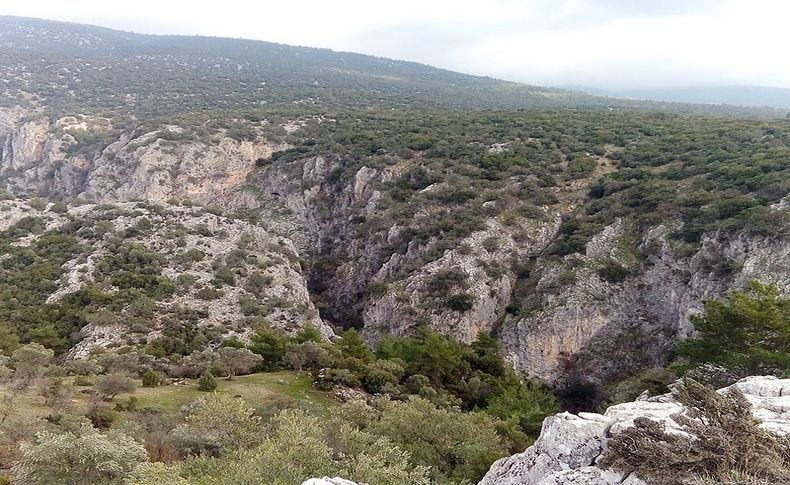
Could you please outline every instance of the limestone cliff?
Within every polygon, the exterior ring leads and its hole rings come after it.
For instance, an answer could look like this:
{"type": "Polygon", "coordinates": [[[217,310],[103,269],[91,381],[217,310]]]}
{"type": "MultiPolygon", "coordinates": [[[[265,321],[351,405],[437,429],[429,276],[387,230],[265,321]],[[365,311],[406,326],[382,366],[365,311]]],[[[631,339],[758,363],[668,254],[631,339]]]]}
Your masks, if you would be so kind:
{"type": "MultiPolygon", "coordinates": [[[[267,229],[290,239],[309,268],[305,276],[310,291],[317,295],[323,317],[341,326],[358,326],[372,343],[387,333],[405,334],[422,324],[469,342],[481,332],[491,332],[502,342],[509,359],[518,370],[550,383],[573,372],[603,382],[627,376],[649,366],[663,364],[672,345],[692,332],[688,317],[700,310],[703,299],[719,297],[753,279],[777,283],[787,292],[790,279],[790,246],[781,238],[719,233],[704,234],[697,248],[680,247],[668,236],[680,223],[670,220],[652,227],[631,227],[627,220],[617,220],[594,236],[583,253],[558,256],[550,251],[564,219],[581,205],[593,179],[614,169],[606,155],[593,157],[597,165],[591,178],[576,180],[551,188],[556,203],[539,207],[530,215],[502,217],[493,198],[480,209],[487,215],[481,228],[450,244],[437,235],[426,239],[414,233],[413,226],[427,227],[445,209],[440,205],[426,206],[407,221],[393,219],[382,192],[420,160],[401,159],[381,166],[356,168],[347,176],[337,176],[347,168],[339,157],[328,154],[278,161],[271,156],[289,147],[282,137],[266,137],[267,122],[254,123],[252,137],[236,139],[225,128],[207,132],[174,125],[125,130],[117,129],[106,119],[81,114],[51,121],[37,112],[0,108],[0,179],[12,193],[70,198],[79,197],[100,202],[143,200],[161,202],[188,201],[217,208],[228,214],[254,212],[267,229]]],[[[278,127],[286,133],[300,130],[300,122],[278,127]]],[[[424,194],[444,190],[441,183],[421,189],[424,194]]],[[[771,208],[777,215],[788,211],[787,203],[771,208]]]]}

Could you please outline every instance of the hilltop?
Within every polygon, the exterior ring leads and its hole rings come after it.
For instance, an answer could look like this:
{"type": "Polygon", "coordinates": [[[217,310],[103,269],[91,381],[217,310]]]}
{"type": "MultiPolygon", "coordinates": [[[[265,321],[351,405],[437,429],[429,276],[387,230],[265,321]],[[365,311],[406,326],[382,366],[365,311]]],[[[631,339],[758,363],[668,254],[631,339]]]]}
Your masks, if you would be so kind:
{"type": "Polygon", "coordinates": [[[282,108],[319,111],[329,108],[467,109],[603,108],[624,109],[661,109],[666,111],[771,116],[780,116],[785,113],[772,110],[649,102],[594,96],[573,91],[529,85],[458,73],[421,64],[358,54],[248,40],[191,36],[144,35],[86,25],[15,17],[0,16],[0,64],[3,70],[4,105],[26,104],[43,107],[61,115],[77,110],[141,118],[204,110],[246,110],[258,108],[282,108]]]}

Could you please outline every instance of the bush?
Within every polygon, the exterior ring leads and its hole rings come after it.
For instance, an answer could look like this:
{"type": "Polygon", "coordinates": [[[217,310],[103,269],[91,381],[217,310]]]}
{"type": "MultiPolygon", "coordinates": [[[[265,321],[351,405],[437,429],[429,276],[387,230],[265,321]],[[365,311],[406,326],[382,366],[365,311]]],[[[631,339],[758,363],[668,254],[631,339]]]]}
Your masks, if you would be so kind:
{"type": "Polygon", "coordinates": [[[144,373],[142,377],[142,383],[143,387],[155,387],[159,385],[161,381],[161,375],[157,372],[150,369],[144,373]]]}
{"type": "Polygon", "coordinates": [[[198,381],[198,390],[205,392],[211,392],[217,389],[217,382],[214,376],[210,371],[205,371],[201,376],[198,381]]]}
{"type": "Polygon", "coordinates": [[[724,395],[687,378],[675,392],[676,399],[687,409],[686,414],[673,417],[689,434],[668,433],[662,424],[646,418],[636,418],[634,427],[624,430],[610,441],[600,463],[604,467],[635,474],[650,484],[680,484],[703,478],[718,480],[723,483],[735,470],[752,479],[762,479],[777,483],[790,483],[790,443],[760,428],[752,414],[749,402],[736,387],[724,395]]]}
{"type": "Polygon", "coordinates": [[[753,282],[747,292],[733,292],[723,301],[706,301],[703,314],[691,318],[699,336],[678,344],[678,354],[687,359],[691,367],[700,366],[709,363],[731,370],[736,378],[751,375],[769,374],[778,375],[790,367],[790,328],[787,324],[790,319],[790,299],[781,296],[777,287],[753,282]]]}
{"type": "Polygon", "coordinates": [[[119,394],[132,392],[136,389],[136,384],[134,380],[124,375],[116,374],[112,374],[108,375],[97,377],[94,387],[95,389],[105,401],[111,401],[119,394]]]}
{"type": "Polygon", "coordinates": [[[458,293],[460,294],[455,294],[448,298],[446,302],[447,307],[452,310],[463,313],[471,310],[474,306],[474,297],[467,293],[458,293]]]}
{"type": "Polygon", "coordinates": [[[73,382],[75,386],[82,387],[90,387],[94,385],[94,384],[95,383],[85,376],[77,376],[74,380],[73,382]]]}
{"type": "Polygon", "coordinates": [[[619,283],[625,280],[630,275],[630,271],[615,261],[607,260],[602,267],[597,270],[597,274],[603,279],[611,283],[619,283]]]}
{"type": "Polygon", "coordinates": [[[147,454],[145,448],[130,437],[118,432],[101,433],[92,428],[85,427],[76,432],[56,433],[44,431],[37,434],[35,442],[22,445],[19,459],[13,466],[12,471],[15,483],[31,485],[68,485],[82,483],[86,484],[107,485],[121,483],[137,465],[147,461],[147,454]]]}

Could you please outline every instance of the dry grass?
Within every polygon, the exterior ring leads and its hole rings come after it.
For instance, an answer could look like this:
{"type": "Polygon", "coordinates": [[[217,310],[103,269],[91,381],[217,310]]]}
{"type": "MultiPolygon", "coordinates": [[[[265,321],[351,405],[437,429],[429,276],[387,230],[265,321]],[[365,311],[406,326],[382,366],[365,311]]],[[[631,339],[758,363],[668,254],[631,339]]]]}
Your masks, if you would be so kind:
{"type": "Polygon", "coordinates": [[[634,473],[651,485],[729,484],[752,485],[790,483],[790,443],[759,428],[751,412],[751,405],[737,389],[723,396],[692,380],[687,380],[676,392],[676,399],[688,409],[685,415],[673,417],[689,432],[689,436],[666,432],[663,425],[645,418],[637,418],[634,428],[629,428],[612,439],[602,459],[601,466],[634,473]]]}

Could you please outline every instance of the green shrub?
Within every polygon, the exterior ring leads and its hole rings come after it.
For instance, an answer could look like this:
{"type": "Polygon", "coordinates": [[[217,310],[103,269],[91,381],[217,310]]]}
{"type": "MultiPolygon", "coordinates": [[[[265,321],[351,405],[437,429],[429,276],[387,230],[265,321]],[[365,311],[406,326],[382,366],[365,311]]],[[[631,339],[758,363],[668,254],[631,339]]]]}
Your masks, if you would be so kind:
{"type": "Polygon", "coordinates": [[[217,389],[217,382],[214,376],[210,371],[205,371],[201,376],[198,381],[198,390],[205,392],[211,392],[217,389]]]}
{"type": "Polygon", "coordinates": [[[770,374],[778,375],[790,367],[790,327],[787,323],[790,319],[790,300],[780,294],[777,287],[752,282],[747,292],[734,291],[723,300],[705,301],[703,314],[691,318],[699,336],[680,343],[677,349],[679,355],[688,360],[688,368],[710,363],[721,366],[733,372],[735,378],[751,375],[770,374]]]}
{"type": "Polygon", "coordinates": [[[452,310],[463,313],[473,309],[474,305],[474,297],[467,293],[458,293],[460,294],[455,294],[449,297],[446,302],[447,307],[452,310]]]}
{"type": "Polygon", "coordinates": [[[597,270],[597,274],[603,279],[611,283],[618,283],[622,282],[630,275],[630,271],[617,262],[612,260],[608,260],[597,270]]]}
{"type": "Polygon", "coordinates": [[[162,379],[159,373],[151,369],[150,369],[144,373],[142,377],[142,383],[143,387],[155,387],[160,384],[162,379]]]}

